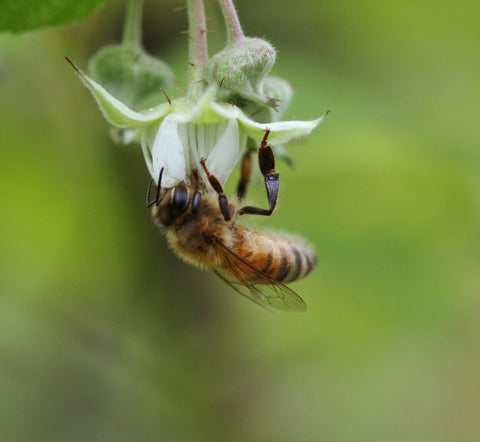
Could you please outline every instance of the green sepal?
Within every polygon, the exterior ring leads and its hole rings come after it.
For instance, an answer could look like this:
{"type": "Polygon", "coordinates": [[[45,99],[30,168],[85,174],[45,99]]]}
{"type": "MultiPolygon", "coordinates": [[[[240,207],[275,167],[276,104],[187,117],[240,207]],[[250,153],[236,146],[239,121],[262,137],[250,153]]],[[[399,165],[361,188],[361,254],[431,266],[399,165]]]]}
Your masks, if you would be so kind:
{"type": "Polygon", "coordinates": [[[88,71],[91,77],[99,83],[116,98],[131,108],[142,110],[151,107],[152,103],[157,103],[163,100],[162,90],[170,86],[174,80],[174,73],[166,63],[147,54],[143,49],[125,45],[112,45],[101,48],[88,62],[88,71]]]}
{"type": "Polygon", "coordinates": [[[170,112],[174,110],[176,104],[163,103],[153,108],[143,111],[137,111],[132,109],[109,93],[106,89],[92,79],[84,73],[67,57],[65,58],[72,66],[82,82],[90,91],[95,99],[107,121],[114,126],[122,128],[137,127],[143,127],[148,126],[158,121],[170,112]]]}

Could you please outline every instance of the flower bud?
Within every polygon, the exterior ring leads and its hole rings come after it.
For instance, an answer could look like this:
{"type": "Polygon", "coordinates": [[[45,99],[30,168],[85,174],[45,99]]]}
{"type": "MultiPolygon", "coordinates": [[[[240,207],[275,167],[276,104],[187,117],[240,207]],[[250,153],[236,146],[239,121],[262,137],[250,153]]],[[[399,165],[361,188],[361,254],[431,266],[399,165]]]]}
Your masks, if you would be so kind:
{"type": "Polygon", "coordinates": [[[167,87],[173,83],[174,75],[169,66],[162,61],[147,54],[143,49],[125,45],[111,45],[103,48],[90,59],[88,67],[89,74],[115,97],[131,108],[141,110],[152,107],[163,99],[162,89],[167,87]]]}
{"type": "Polygon", "coordinates": [[[287,81],[282,78],[275,76],[270,76],[266,78],[264,85],[264,91],[269,100],[275,102],[274,112],[272,116],[272,120],[276,121],[282,117],[289,106],[293,96],[293,90],[291,86],[287,81]]]}
{"type": "Polygon", "coordinates": [[[271,69],[275,61],[276,56],[276,52],[273,46],[265,40],[258,38],[245,38],[241,40],[230,44],[210,59],[207,65],[206,76],[207,81],[215,83],[224,89],[234,94],[237,94],[246,99],[273,106],[264,92],[264,81],[271,69]]]}
{"type": "Polygon", "coordinates": [[[241,109],[254,120],[258,122],[265,123],[280,120],[290,104],[293,94],[292,88],[288,82],[280,77],[272,76],[268,76],[264,82],[264,92],[266,101],[259,102],[245,99],[237,94],[230,95],[227,100],[241,109]]]}

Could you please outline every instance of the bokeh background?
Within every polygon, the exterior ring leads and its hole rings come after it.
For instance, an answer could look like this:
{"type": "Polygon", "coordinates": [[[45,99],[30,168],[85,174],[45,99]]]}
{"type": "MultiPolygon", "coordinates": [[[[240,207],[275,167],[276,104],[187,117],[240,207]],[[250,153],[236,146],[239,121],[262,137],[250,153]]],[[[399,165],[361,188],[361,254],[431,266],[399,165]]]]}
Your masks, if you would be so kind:
{"type": "MultiPolygon", "coordinates": [[[[7,441],[473,441],[480,439],[480,139],[479,135],[480,71],[478,4],[474,1],[317,1],[290,2],[242,0],[237,5],[246,34],[266,36],[279,50],[274,73],[290,80],[297,91],[287,118],[315,118],[329,108],[333,113],[310,137],[289,147],[297,170],[280,163],[282,186],[279,208],[271,219],[251,220],[259,228],[273,227],[307,236],[319,253],[319,267],[309,278],[291,285],[310,306],[305,314],[271,315],[234,294],[212,275],[184,265],[167,248],[143,204],[148,177],[139,147],[116,147],[94,102],[62,57],[68,55],[82,67],[100,46],[120,40],[123,4],[112,0],[82,24],[0,37],[0,440],[7,441]]],[[[187,40],[185,11],[173,12],[182,2],[146,1],[145,46],[175,67],[179,88],[184,86],[187,40]]],[[[224,30],[214,3],[208,3],[212,50],[219,49],[224,30]]],[[[253,182],[252,201],[265,204],[261,178],[253,182]]],[[[233,189],[236,171],[228,184],[233,189]]]]}

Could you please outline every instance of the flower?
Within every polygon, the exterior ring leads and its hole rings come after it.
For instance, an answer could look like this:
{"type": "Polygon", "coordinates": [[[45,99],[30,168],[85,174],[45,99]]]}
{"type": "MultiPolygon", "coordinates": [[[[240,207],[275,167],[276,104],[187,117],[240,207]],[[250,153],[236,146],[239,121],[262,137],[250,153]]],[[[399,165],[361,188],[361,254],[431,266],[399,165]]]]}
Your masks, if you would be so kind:
{"type": "Polygon", "coordinates": [[[240,108],[234,105],[215,101],[218,87],[211,84],[197,101],[185,97],[142,111],[136,111],[114,97],[104,88],[81,71],[72,61],[67,58],[85,86],[90,90],[107,121],[115,127],[125,129],[129,140],[140,141],[148,169],[153,179],[157,180],[163,167],[162,187],[170,188],[182,181],[189,180],[194,170],[203,175],[200,159],[205,158],[208,169],[224,183],[247,148],[247,140],[251,139],[259,145],[267,129],[270,129],[269,144],[283,144],[293,139],[309,134],[325,117],[308,121],[290,121],[259,123],[246,116],[240,108]]]}

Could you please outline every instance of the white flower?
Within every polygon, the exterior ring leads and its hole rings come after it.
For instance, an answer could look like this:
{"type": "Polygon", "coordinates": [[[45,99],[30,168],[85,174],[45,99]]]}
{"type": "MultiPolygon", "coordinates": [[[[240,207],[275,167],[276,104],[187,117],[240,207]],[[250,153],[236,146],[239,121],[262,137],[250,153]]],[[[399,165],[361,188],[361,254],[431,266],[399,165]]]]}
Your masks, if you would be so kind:
{"type": "Polygon", "coordinates": [[[129,138],[140,141],[148,169],[153,179],[157,180],[161,169],[164,168],[161,187],[171,187],[191,177],[192,171],[197,170],[203,175],[203,170],[200,166],[200,158],[206,158],[206,163],[211,173],[225,183],[233,169],[247,148],[247,139],[251,138],[260,144],[266,130],[270,130],[268,141],[273,145],[286,143],[291,140],[308,134],[323,120],[324,116],[318,119],[309,121],[289,121],[265,123],[258,123],[249,118],[236,106],[215,101],[217,86],[210,86],[196,103],[186,98],[181,98],[171,103],[164,103],[154,108],[144,111],[133,110],[107,92],[103,87],[94,81],[71,63],[84,84],[91,92],[108,122],[118,128],[128,129],[129,138]]]}

